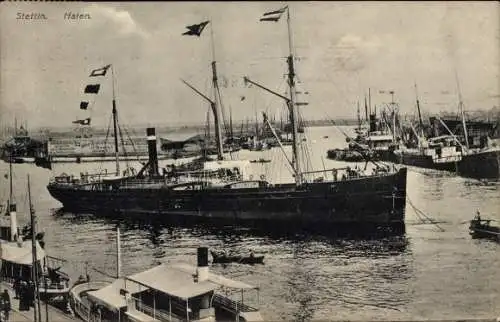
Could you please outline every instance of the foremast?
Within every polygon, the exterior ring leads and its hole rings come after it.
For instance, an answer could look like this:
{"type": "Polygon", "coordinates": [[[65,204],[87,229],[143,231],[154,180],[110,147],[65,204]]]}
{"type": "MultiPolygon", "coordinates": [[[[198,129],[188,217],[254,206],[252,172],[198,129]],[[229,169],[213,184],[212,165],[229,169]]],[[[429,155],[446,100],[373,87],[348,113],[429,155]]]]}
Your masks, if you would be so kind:
{"type": "MultiPolygon", "coordinates": [[[[217,160],[223,160],[223,143],[220,124],[220,110],[219,106],[221,101],[220,90],[218,86],[218,79],[216,62],[215,55],[215,46],[213,32],[213,26],[210,27],[211,33],[211,38],[212,60],[211,64],[212,74],[213,93],[214,97],[213,100],[207,96],[202,93],[193,86],[184,80],[181,81],[184,83],[209,103],[214,116],[215,133],[217,153],[217,160]]],[[[199,24],[192,25],[185,27],[190,30],[182,34],[184,35],[197,36],[199,37],[206,25],[207,25],[212,21],[206,21],[199,24]]]]}
{"type": "Polygon", "coordinates": [[[116,106],[115,86],[114,69],[112,65],[110,65],[112,77],[112,113],[113,123],[114,145],[115,158],[116,172],[116,176],[119,176],[120,172],[119,158],[118,137],[118,114],[116,106]]]}

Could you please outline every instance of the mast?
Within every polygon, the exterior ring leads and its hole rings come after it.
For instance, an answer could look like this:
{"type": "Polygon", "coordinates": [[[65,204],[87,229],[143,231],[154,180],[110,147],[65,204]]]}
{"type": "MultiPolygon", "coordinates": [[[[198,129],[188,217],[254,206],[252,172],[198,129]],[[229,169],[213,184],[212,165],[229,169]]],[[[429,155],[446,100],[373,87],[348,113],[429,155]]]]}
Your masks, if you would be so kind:
{"type": "Polygon", "coordinates": [[[10,225],[11,235],[10,240],[12,241],[16,241],[17,239],[18,232],[17,221],[17,208],[15,200],[14,202],[13,191],[13,176],[12,155],[10,155],[9,166],[9,184],[10,188],[9,193],[9,199],[7,213],[9,214],[10,218],[10,225]]]}
{"type": "Polygon", "coordinates": [[[214,101],[211,103],[214,115],[215,130],[217,150],[218,160],[223,160],[223,145],[221,132],[220,121],[220,110],[219,112],[220,101],[217,72],[215,54],[215,45],[213,31],[213,21],[210,28],[211,32],[212,58],[212,64],[211,62],[212,70],[212,78],[214,94],[214,101]]]}
{"type": "Polygon", "coordinates": [[[117,239],[116,243],[117,251],[117,279],[121,277],[121,245],[120,230],[118,226],[116,230],[117,234],[117,239]]]}
{"type": "Polygon", "coordinates": [[[418,94],[417,85],[416,83],[414,84],[416,96],[416,103],[418,115],[419,120],[420,130],[421,134],[419,135],[423,136],[423,132],[424,130],[423,126],[423,122],[421,114],[419,99],[418,94]]]}
{"type": "Polygon", "coordinates": [[[467,149],[469,148],[469,144],[468,135],[465,117],[465,113],[464,109],[462,96],[461,93],[460,86],[457,74],[455,70],[455,74],[456,80],[458,93],[459,99],[459,111],[461,115],[465,141],[467,149]]]}
{"type": "Polygon", "coordinates": [[[368,108],[366,94],[365,95],[364,99],[365,115],[365,121],[368,122],[369,122],[368,108]]]}
{"type": "Polygon", "coordinates": [[[292,126],[292,136],[293,144],[292,148],[293,152],[293,159],[294,169],[296,174],[295,179],[297,185],[300,185],[302,182],[301,174],[300,170],[301,162],[299,155],[298,123],[298,117],[296,101],[295,75],[293,50],[291,25],[290,16],[290,11],[289,6],[286,7],[287,15],[288,38],[289,42],[289,55],[287,59],[288,67],[288,82],[290,93],[290,99],[288,102],[290,113],[290,119],[292,126]]]}
{"type": "Polygon", "coordinates": [[[30,181],[30,177],[28,174],[27,178],[28,182],[28,198],[30,214],[31,229],[32,235],[31,239],[32,241],[32,280],[34,284],[34,301],[35,299],[34,308],[34,321],[41,321],[41,314],[39,296],[38,269],[37,249],[36,244],[36,218],[34,210],[32,206],[31,197],[30,181]]]}
{"type": "Polygon", "coordinates": [[[112,80],[112,91],[113,95],[112,104],[113,128],[114,136],[114,148],[115,152],[116,172],[116,176],[119,176],[120,172],[119,159],[118,136],[118,115],[116,106],[115,89],[114,67],[111,64],[112,80]]]}
{"type": "Polygon", "coordinates": [[[358,130],[362,129],[361,128],[361,119],[360,112],[359,101],[357,101],[357,112],[358,126],[358,130]]]}
{"type": "Polygon", "coordinates": [[[229,133],[231,142],[233,141],[234,137],[233,131],[232,114],[232,110],[231,105],[229,109],[230,115],[230,122],[229,127],[230,125],[230,129],[229,133]]]}
{"type": "MultiPolygon", "coordinates": [[[[371,88],[369,88],[368,91],[368,106],[369,112],[371,115],[371,88]]],[[[376,115],[376,112],[375,113],[376,115]]]]}

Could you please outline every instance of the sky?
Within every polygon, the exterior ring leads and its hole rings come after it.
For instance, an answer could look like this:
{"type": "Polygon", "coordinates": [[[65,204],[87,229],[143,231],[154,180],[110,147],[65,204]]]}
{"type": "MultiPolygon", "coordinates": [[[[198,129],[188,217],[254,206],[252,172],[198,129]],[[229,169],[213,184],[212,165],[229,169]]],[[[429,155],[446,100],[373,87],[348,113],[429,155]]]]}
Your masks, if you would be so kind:
{"type": "MultiPolygon", "coordinates": [[[[277,117],[284,112],[283,101],[255,87],[245,87],[241,77],[246,76],[280,93],[285,93],[286,57],[289,53],[286,17],[277,22],[258,22],[263,13],[281,8],[286,2],[138,2],[132,3],[4,2],[0,4],[0,124],[13,123],[15,118],[28,123],[30,127],[69,127],[73,121],[90,115],[94,126],[107,126],[111,112],[112,78],[110,73],[102,78],[101,89],[89,111],[81,111],[79,107],[85,85],[95,82],[89,77],[90,71],[112,63],[115,83],[115,95],[121,124],[147,124],[204,123],[208,106],[204,100],[180,81],[184,79],[211,97],[211,69],[213,39],[226,119],[230,109],[234,121],[252,118],[264,111],[277,117]],[[211,21],[200,36],[182,36],[186,26],[207,20],[211,21]],[[38,13],[47,16],[46,20],[30,20],[16,19],[20,13],[38,13]],[[73,20],[63,19],[66,12],[88,14],[91,19],[73,20]]],[[[355,118],[357,101],[363,107],[365,95],[370,87],[372,105],[380,106],[391,101],[388,91],[393,91],[402,112],[415,114],[415,83],[424,112],[456,111],[460,92],[466,109],[487,110],[500,105],[499,85],[500,53],[500,4],[493,2],[290,2],[291,29],[298,79],[299,100],[310,104],[299,108],[305,119],[355,118]]]]}

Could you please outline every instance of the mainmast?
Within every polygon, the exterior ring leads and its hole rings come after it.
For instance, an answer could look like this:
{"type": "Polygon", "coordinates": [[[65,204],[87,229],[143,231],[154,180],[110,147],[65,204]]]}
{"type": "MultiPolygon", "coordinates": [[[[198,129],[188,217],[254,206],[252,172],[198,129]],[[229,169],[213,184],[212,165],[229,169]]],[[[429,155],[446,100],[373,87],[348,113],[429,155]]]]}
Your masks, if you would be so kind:
{"type": "Polygon", "coordinates": [[[292,133],[293,147],[292,145],[295,174],[296,172],[295,180],[298,185],[302,183],[301,172],[300,170],[301,162],[299,155],[298,123],[298,114],[296,102],[295,74],[294,65],[294,58],[293,51],[292,36],[290,16],[290,11],[288,6],[286,6],[287,16],[288,37],[289,43],[289,55],[287,59],[288,67],[288,82],[290,93],[290,99],[288,102],[290,114],[290,119],[292,127],[292,133]]]}
{"type": "Polygon", "coordinates": [[[116,106],[115,89],[114,67],[111,64],[112,80],[112,91],[113,95],[112,102],[112,111],[113,121],[114,143],[115,156],[116,168],[116,176],[119,176],[120,172],[119,159],[118,136],[118,115],[116,106]]]}

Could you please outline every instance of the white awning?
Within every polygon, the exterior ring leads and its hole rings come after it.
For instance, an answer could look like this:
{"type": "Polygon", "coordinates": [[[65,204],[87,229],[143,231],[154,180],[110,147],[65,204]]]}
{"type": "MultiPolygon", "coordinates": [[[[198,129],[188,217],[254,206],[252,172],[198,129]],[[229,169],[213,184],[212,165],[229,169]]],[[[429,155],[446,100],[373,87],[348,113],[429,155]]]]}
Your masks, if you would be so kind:
{"type": "Polygon", "coordinates": [[[156,290],[163,293],[183,299],[187,299],[213,291],[217,289],[218,285],[210,280],[198,282],[195,281],[194,274],[179,269],[175,267],[170,267],[165,264],[162,264],[146,271],[127,277],[127,279],[138,283],[149,288],[156,290]]]}
{"type": "MultiPolygon", "coordinates": [[[[32,255],[32,242],[30,239],[29,241],[17,242],[12,242],[0,241],[0,259],[4,261],[8,261],[14,263],[22,265],[32,265],[33,260],[32,255]]],[[[37,241],[36,242],[36,248],[37,260],[40,261],[45,258],[46,254],[37,241]]]]}
{"type": "Polygon", "coordinates": [[[139,292],[146,290],[146,288],[139,285],[131,281],[127,281],[123,278],[121,278],[116,280],[112,283],[98,290],[89,292],[87,293],[89,298],[90,299],[113,310],[117,310],[126,306],[125,296],[120,294],[120,290],[124,290],[128,291],[132,295],[139,292]]]}

